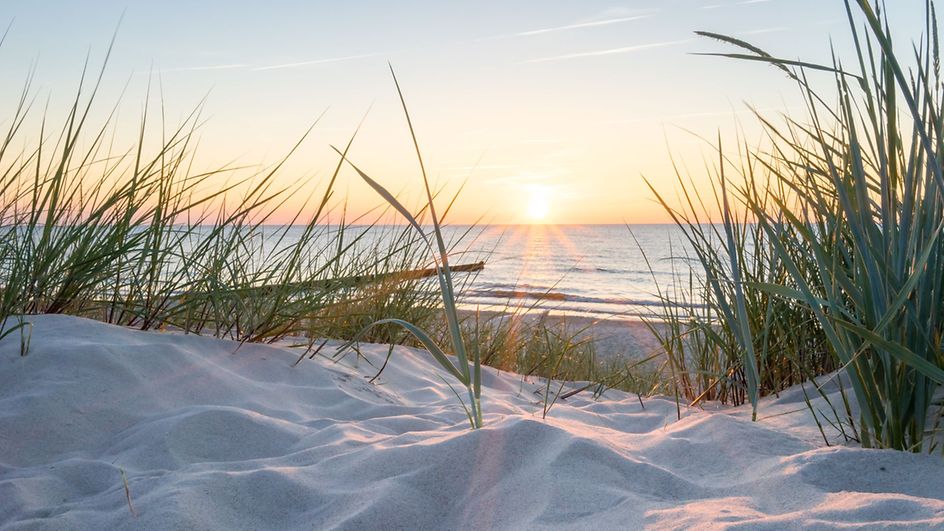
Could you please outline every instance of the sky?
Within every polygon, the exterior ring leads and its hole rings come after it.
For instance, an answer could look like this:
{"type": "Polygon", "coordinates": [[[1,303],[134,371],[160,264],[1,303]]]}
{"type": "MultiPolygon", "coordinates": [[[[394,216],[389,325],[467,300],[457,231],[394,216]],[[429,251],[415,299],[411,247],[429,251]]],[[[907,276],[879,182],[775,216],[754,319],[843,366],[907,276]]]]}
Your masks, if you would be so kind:
{"type": "MultiPolygon", "coordinates": [[[[278,162],[317,119],[312,133],[280,172],[280,185],[311,183],[292,196],[278,216],[287,219],[330,175],[338,159],[330,147],[344,145],[363,118],[363,125],[349,154],[354,163],[410,205],[421,201],[422,182],[408,129],[387,63],[393,66],[407,102],[430,177],[447,195],[463,189],[449,220],[459,223],[655,223],[668,221],[643,179],[670,195],[677,189],[673,160],[698,184],[707,182],[704,161],[713,154],[705,138],[756,141],[762,137],[748,104],[771,116],[803,113],[795,85],[772,67],[697,54],[732,50],[692,32],[704,30],[736,36],[784,57],[827,62],[831,42],[840,54],[848,53],[850,42],[842,0],[603,0],[409,1],[179,1],[0,1],[0,24],[11,26],[0,52],[0,125],[8,122],[23,82],[34,69],[33,91],[59,117],[75,91],[87,56],[94,67],[101,65],[113,33],[117,37],[95,108],[102,121],[117,104],[116,138],[132,146],[151,80],[153,109],[162,104],[167,123],[176,123],[203,101],[198,160],[206,168],[232,163],[257,169],[278,162]]],[[[348,169],[337,180],[338,196],[352,217],[371,211],[384,202],[348,169]]],[[[924,0],[895,0],[889,8],[890,23],[899,38],[918,37],[923,27],[924,0]]]]}

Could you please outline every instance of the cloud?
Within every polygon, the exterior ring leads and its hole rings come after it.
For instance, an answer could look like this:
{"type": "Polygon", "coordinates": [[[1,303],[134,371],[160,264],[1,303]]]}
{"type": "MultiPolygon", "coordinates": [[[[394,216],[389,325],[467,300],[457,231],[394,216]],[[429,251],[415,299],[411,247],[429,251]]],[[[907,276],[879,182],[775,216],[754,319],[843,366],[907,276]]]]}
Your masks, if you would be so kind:
{"type": "Polygon", "coordinates": [[[565,25],[542,28],[474,39],[478,41],[513,38],[518,37],[527,37],[551,33],[582,29],[598,27],[634,21],[651,17],[660,10],[654,9],[648,9],[644,10],[624,8],[611,8],[600,12],[593,16],[565,25]]]}
{"type": "Polygon", "coordinates": [[[627,22],[647,18],[652,15],[637,15],[635,16],[629,16],[613,18],[566,25],[526,31],[512,34],[520,37],[537,35],[555,32],[594,27],[603,26],[614,24],[627,22]]]}
{"type": "Polygon", "coordinates": [[[253,68],[252,71],[261,71],[296,68],[324,64],[350,61],[381,56],[388,56],[399,52],[395,51],[393,52],[380,52],[364,54],[326,58],[304,61],[262,66],[253,68]]]}
{"type": "Polygon", "coordinates": [[[250,65],[239,63],[234,64],[229,64],[207,65],[183,67],[177,67],[165,69],[161,69],[158,71],[162,73],[177,72],[204,71],[240,69],[248,67],[250,65]]]}
{"type": "Polygon", "coordinates": [[[644,14],[650,16],[661,12],[661,8],[648,8],[642,9],[623,6],[613,6],[599,11],[595,16],[588,20],[622,17],[640,15],[644,14]]]}
{"type": "Polygon", "coordinates": [[[573,53],[541,58],[533,59],[525,61],[525,63],[534,63],[554,61],[574,59],[579,58],[603,56],[630,53],[650,49],[671,46],[691,42],[690,38],[685,40],[667,41],[643,44],[624,47],[584,52],[573,53]]]}
{"type": "Polygon", "coordinates": [[[247,69],[251,71],[263,71],[283,69],[298,68],[323,64],[336,63],[383,56],[387,56],[399,53],[399,51],[394,51],[390,52],[380,52],[318,59],[288,63],[255,66],[250,64],[240,63],[176,67],[158,70],[162,73],[224,70],[247,69]]]}

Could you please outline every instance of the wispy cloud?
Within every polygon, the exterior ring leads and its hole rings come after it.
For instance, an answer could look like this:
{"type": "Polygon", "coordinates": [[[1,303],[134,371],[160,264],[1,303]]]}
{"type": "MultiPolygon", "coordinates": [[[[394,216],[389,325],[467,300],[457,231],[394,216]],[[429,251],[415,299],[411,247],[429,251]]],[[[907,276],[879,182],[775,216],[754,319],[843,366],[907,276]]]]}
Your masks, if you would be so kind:
{"type": "Polygon", "coordinates": [[[343,62],[382,56],[388,56],[399,52],[396,51],[392,52],[380,52],[364,54],[326,58],[295,62],[262,66],[256,67],[251,70],[255,71],[263,71],[296,68],[323,64],[343,62]]]}
{"type": "Polygon", "coordinates": [[[175,72],[211,71],[214,70],[225,70],[240,69],[248,67],[250,65],[239,63],[235,63],[233,64],[227,64],[207,65],[180,67],[176,67],[158,70],[162,73],[175,72]]]}
{"type": "Polygon", "coordinates": [[[598,12],[592,17],[583,21],[587,21],[596,20],[609,18],[624,17],[640,15],[655,15],[663,10],[660,8],[648,8],[642,9],[637,7],[617,6],[606,8],[598,12]]]}
{"type": "Polygon", "coordinates": [[[682,44],[691,42],[690,38],[685,40],[667,41],[635,45],[631,46],[584,52],[573,53],[541,58],[524,61],[526,63],[534,63],[584,58],[630,53],[645,50],[682,44]]]}
{"type": "Polygon", "coordinates": [[[606,19],[566,25],[525,31],[513,34],[521,37],[538,35],[562,31],[610,25],[615,24],[638,20],[650,17],[652,15],[638,15],[634,16],[629,16],[606,19]]]}
{"type": "Polygon", "coordinates": [[[594,16],[575,21],[569,24],[528,30],[474,39],[478,41],[524,37],[528,37],[566,31],[599,27],[629,22],[652,17],[659,10],[651,9],[644,10],[621,8],[611,8],[598,13],[594,16]]]}
{"type": "Polygon", "coordinates": [[[392,51],[326,58],[286,63],[257,66],[244,63],[234,63],[209,65],[187,66],[167,68],[158,70],[162,73],[210,71],[225,70],[247,69],[251,71],[263,71],[283,69],[298,68],[323,64],[336,63],[383,56],[387,56],[399,53],[399,51],[392,51]]]}

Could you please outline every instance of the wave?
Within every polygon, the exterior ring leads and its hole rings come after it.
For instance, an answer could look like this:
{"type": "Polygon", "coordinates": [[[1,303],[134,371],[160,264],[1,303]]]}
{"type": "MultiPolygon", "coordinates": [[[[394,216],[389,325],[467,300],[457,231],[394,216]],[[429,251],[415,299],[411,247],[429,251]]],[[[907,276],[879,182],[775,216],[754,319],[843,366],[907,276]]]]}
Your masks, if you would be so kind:
{"type": "Polygon", "coordinates": [[[569,269],[571,271],[583,273],[594,273],[615,274],[624,273],[628,271],[621,269],[615,269],[603,267],[588,267],[576,266],[569,269]]]}
{"type": "MultiPolygon", "coordinates": [[[[660,307],[664,305],[664,301],[649,299],[641,299],[610,297],[599,297],[571,294],[553,290],[533,291],[518,289],[474,289],[466,292],[465,297],[489,299],[526,299],[544,301],[579,303],[587,305],[604,305],[629,306],[660,307]]],[[[700,308],[702,305],[686,305],[700,308]]]]}

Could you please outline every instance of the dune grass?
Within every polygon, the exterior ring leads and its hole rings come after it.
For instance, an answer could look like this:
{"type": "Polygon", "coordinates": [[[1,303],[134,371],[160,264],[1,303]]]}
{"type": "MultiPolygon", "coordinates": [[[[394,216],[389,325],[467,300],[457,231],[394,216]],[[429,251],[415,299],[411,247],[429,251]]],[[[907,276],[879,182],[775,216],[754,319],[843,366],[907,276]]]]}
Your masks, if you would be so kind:
{"type": "MultiPolygon", "coordinates": [[[[447,351],[438,345],[431,333],[415,323],[401,317],[388,317],[369,324],[349,342],[337,349],[342,352],[360,340],[367,331],[380,325],[391,324],[401,327],[408,332],[433,356],[437,363],[464,387],[468,395],[468,403],[456,392],[457,397],[465,410],[472,429],[482,428],[484,422],[481,406],[481,361],[478,350],[473,350],[471,360],[465,348],[457,306],[458,297],[449,263],[449,254],[441,229],[441,219],[437,214],[434,198],[412,121],[401,89],[391,65],[390,70],[396,87],[415,149],[427,200],[426,204],[432,225],[432,235],[428,234],[415,216],[381,185],[348,160],[348,162],[358,175],[401,215],[415,231],[433,259],[439,285],[444,316],[448,328],[451,351],[456,357],[458,363],[454,365],[447,355],[447,351]]],[[[343,159],[347,161],[346,154],[336,149],[343,159]]]]}
{"type": "Polygon", "coordinates": [[[247,342],[289,341],[305,349],[298,361],[316,355],[331,337],[352,346],[358,341],[426,347],[468,392],[466,407],[472,427],[481,427],[481,367],[483,363],[546,380],[541,400],[544,413],[576,391],[560,384],[564,379],[584,382],[576,392],[638,387],[637,379],[626,366],[598,362],[592,344],[575,332],[540,321],[523,327],[515,317],[495,323],[461,318],[457,308],[461,291],[472,275],[453,275],[449,257],[474,236],[474,226],[446,241],[441,227],[456,199],[439,215],[404,100],[403,107],[416,147],[428,203],[411,212],[373,179],[354,168],[409,224],[381,225],[387,218],[383,211],[365,224],[363,218],[348,220],[337,208],[333,189],[355,137],[339,152],[339,161],[320,192],[310,194],[315,183],[305,182],[285,188],[277,184],[284,165],[317,126],[317,119],[278,163],[262,170],[231,166],[196,172],[199,106],[173,128],[165,122],[162,102],[145,101],[136,140],[130,147],[116,148],[114,115],[96,122],[97,95],[107,59],[89,87],[85,77],[57,131],[51,135],[55,117],[32,106],[32,87],[26,82],[0,150],[0,335],[21,332],[22,354],[28,353],[30,313],[67,313],[143,330],[172,329],[247,342]],[[286,199],[304,191],[310,198],[284,222],[286,199]],[[430,260],[439,274],[431,279],[403,274],[428,267],[430,260]],[[41,130],[36,140],[25,133],[32,127],[41,130]],[[451,363],[446,352],[457,356],[458,364],[451,363]]]}
{"type": "MultiPolygon", "coordinates": [[[[427,231],[418,219],[387,189],[348,160],[355,172],[401,215],[414,230],[434,260],[442,303],[443,329],[437,334],[433,328],[425,328],[401,317],[385,317],[365,325],[351,340],[337,348],[335,356],[339,356],[365,338],[370,331],[385,325],[396,325],[410,334],[468,393],[467,403],[457,391],[457,397],[465,410],[472,430],[484,426],[481,399],[481,365],[517,372],[524,378],[535,376],[543,378],[545,385],[541,395],[542,417],[560,400],[590,389],[595,399],[611,388],[631,390],[640,395],[643,388],[647,394],[657,387],[653,370],[644,379],[638,369],[659,355],[625,363],[619,356],[612,362],[601,363],[597,358],[592,338],[584,334],[587,330],[569,330],[563,325],[550,325],[542,319],[526,324],[523,315],[538,308],[508,308],[495,319],[482,320],[478,311],[466,318],[461,317],[458,309],[459,297],[449,263],[449,252],[444,242],[441,226],[419,144],[403,93],[391,65],[391,72],[416,152],[420,173],[427,199],[425,207],[430,214],[431,231],[427,231]],[[578,386],[565,392],[565,382],[576,382],[578,386]],[[456,365],[448,358],[452,353],[457,361],[456,365]]],[[[392,354],[392,348],[375,378],[383,371],[392,354]]],[[[347,154],[335,148],[345,161],[347,154]]]]}
{"type": "Polygon", "coordinates": [[[277,184],[284,165],[316,127],[317,119],[278,163],[262,170],[232,166],[197,172],[196,138],[200,116],[199,106],[174,127],[164,122],[162,104],[146,100],[137,137],[131,147],[116,147],[114,112],[99,121],[97,95],[105,66],[93,76],[86,73],[60,126],[47,110],[35,108],[31,83],[27,80],[0,143],[0,335],[21,332],[24,355],[28,351],[29,327],[25,314],[67,313],[146,330],[168,328],[250,342],[272,342],[289,337],[351,337],[356,319],[355,307],[396,312],[423,324],[433,318],[433,292],[424,279],[396,277],[398,272],[424,268],[427,259],[417,252],[419,241],[404,230],[394,228],[377,241],[370,227],[387,216],[381,212],[364,226],[364,219],[330,221],[328,214],[337,209],[333,184],[342,168],[341,160],[319,192],[316,183],[306,181],[286,187],[277,184]],[[296,210],[286,212],[286,199],[303,194],[309,199],[296,210]],[[152,118],[156,107],[161,118],[152,118]]]}
{"type": "Polygon", "coordinates": [[[326,183],[313,194],[311,181],[280,188],[282,167],[317,126],[317,119],[278,163],[262,170],[229,166],[195,172],[199,107],[174,127],[153,116],[154,102],[145,103],[136,142],[124,150],[115,147],[113,115],[95,123],[96,97],[104,70],[85,75],[61,124],[35,107],[28,79],[0,144],[0,338],[19,332],[24,356],[29,346],[29,313],[67,313],[146,330],[168,328],[248,342],[274,342],[290,338],[306,348],[299,361],[319,351],[328,337],[345,341],[341,351],[362,341],[423,346],[468,396],[457,393],[473,428],[482,427],[481,365],[543,379],[542,414],[576,393],[621,389],[643,394],[670,389],[680,401],[751,404],[756,419],[760,397],[828,373],[850,389],[825,421],[864,445],[917,451],[932,447],[942,405],[933,399],[944,378],[941,344],[944,271],[941,148],[944,142],[936,20],[929,6],[925,40],[916,44],[910,70],[900,64],[879,10],[863,0],[847,6],[852,36],[858,50],[857,70],[777,58],[745,42],[709,32],[701,35],[739,48],[738,53],[716,54],[775,65],[799,86],[809,107],[807,120],[763,121],[769,141],[762,149],[741,145],[730,155],[718,139],[718,161],[707,169],[716,187],[704,194],[677,175],[684,191],[680,207],[653,191],[685,235],[699,269],[662,292],[663,314],[649,325],[666,352],[662,372],[652,371],[649,358],[636,362],[600,362],[586,332],[510,314],[496,320],[459,315],[462,284],[449,263],[458,242],[446,242],[441,228],[453,202],[440,214],[402,91],[394,79],[415,149],[427,201],[413,212],[348,158],[354,132],[326,183]],[[333,186],[347,164],[407,222],[406,226],[378,227],[382,218],[329,221],[329,213],[339,214],[333,186]],[[815,91],[808,74],[833,75],[829,97],[815,91]],[[309,199],[282,223],[289,197],[302,193],[309,199]],[[429,280],[400,275],[432,263],[437,274],[429,280]],[[36,141],[24,136],[30,128],[40,130],[36,141]],[[710,223],[713,212],[721,212],[720,223],[710,223]]]}
{"type": "Polygon", "coordinates": [[[846,3],[850,32],[858,54],[850,70],[838,58],[826,66],[780,59],[743,41],[712,33],[700,34],[738,48],[738,52],[713,55],[773,64],[797,84],[809,109],[805,121],[785,117],[783,126],[760,117],[770,143],[763,149],[742,148],[729,158],[718,140],[718,164],[710,170],[716,183],[710,203],[688,195],[680,208],[658,197],[688,237],[700,266],[691,296],[708,309],[703,312],[667,310],[665,317],[673,331],[665,340],[679,395],[696,402],[704,396],[751,402],[756,408],[758,398],[792,383],[840,369],[836,377],[847,383],[860,415],[854,419],[847,404],[835,407],[837,420],[847,419],[849,432],[865,446],[915,451],[930,450],[935,435],[927,420],[940,415],[941,404],[934,402],[935,392],[944,381],[944,358],[941,351],[944,268],[944,204],[941,151],[944,140],[941,112],[939,49],[933,6],[929,4],[923,38],[902,56],[895,49],[880,6],[861,0],[846,3]],[[706,224],[707,205],[722,213],[721,223],[706,224]],[[831,76],[827,91],[817,90],[811,76],[831,76]]]}
{"type": "Polygon", "coordinates": [[[659,371],[654,361],[662,356],[658,351],[641,357],[613,351],[603,358],[598,354],[593,333],[594,322],[577,327],[567,325],[566,319],[550,320],[547,312],[535,306],[510,308],[506,311],[486,314],[476,311],[462,321],[467,350],[478,350],[482,364],[520,375],[522,379],[543,382],[543,388],[538,397],[544,417],[557,402],[586,391],[594,398],[600,398],[606,390],[613,389],[635,393],[639,396],[647,396],[661,389],[659,371]]]}

